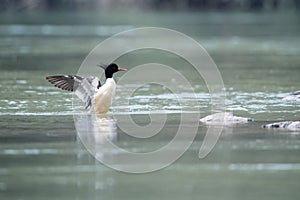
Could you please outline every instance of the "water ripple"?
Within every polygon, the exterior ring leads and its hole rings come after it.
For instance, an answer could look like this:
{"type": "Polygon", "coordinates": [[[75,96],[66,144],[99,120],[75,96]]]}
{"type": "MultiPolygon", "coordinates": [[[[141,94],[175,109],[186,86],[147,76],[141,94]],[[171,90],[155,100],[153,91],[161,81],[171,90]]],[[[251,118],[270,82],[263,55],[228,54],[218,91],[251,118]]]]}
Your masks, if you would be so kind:
{"type": "MultiPolygon", "coordinates": [[[[128,96],[132,85],[127,85],[118,87],[117,95],[111,109],[112,112],[120,114],[125,113],[129,114],[132,113],[139,114],[153,112],[165,113],[196,112],[200,112],[204,115],[211,114],[211,107],[210,94],[206,92],[200,91],[196,93],[187,93],[183,86],[182,93],[174,94],[159,90],[155,91],[150,87],[146,87],[142,90],[131,95],[126,100],[120,97],[128,96]]],[[[49,86],[23,87],[28,82],[20,78],[19,85],[19,93],[22,97],[18,96],[12,99],[5,99],[5,94],[7,97],[13,94],[8,93],[2,90],[1,93],[4,98],[0,100],[0,115],[71,115],[75,113],[87,112],[83,107],[81,102],[76,100],[73,108],[73,97],[72,93],[68,93],[49,86]]],[[[269,121],[285,119],[286,120],[297,120],[300,109],[299,104],[292,104],[281,99],[289,93],[259,92],[242,92],[229,89],[226,96],[226,107],[227,111],[231,111],[238,115],[253,118],[257,121],[269,121]]]]}
{"type": "MultiPolygon", "coordinates": [[[[0,25],[0,35],[32,36],[38,35],[39,36],[76,36],[97,35],[95,36],[110,36],[117,33],[134,28],[133,26],[129,25],[116,25],[112,26],[108,25],[100,25],[96,26],[86,25],[29,25],[13,24],[8,25],[0,25]]],[[[24,51],[29,51],[28,47],[24,47],[19,50],[24,51]]]]}

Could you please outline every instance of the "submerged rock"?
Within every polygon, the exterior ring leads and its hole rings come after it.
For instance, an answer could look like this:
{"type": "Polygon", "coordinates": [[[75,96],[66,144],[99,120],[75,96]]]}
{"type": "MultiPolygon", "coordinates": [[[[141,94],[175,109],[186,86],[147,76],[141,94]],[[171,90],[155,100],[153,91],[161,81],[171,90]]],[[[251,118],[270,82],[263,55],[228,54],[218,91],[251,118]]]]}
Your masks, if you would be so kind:
{"type": "Polygon", "coordinates": [[[282,99],[284,101],[295,102],[299,102],[300,104],[300,90],[295,92],[294,92],[287,96],[282,99]]]}
{"type": "Polygon", "coordinates": [[[230,126],[239,124],[243,124],[248,123],[254,121],[252,118],[246,118],[232,115],[234,114],[230,112],[223,112],[221,113],[216,113],[205,117],[200,119],[200,123],[201,122],[208,125],[221,125],[230,126]]]}
{"type": "Polygon", "coordinates": [[[285,121],[281,122],[277,122],[268,124],[262,126],[263,128],[274,129],[283,129],[293,131],[300,131],[300,121],[285,121]]]}

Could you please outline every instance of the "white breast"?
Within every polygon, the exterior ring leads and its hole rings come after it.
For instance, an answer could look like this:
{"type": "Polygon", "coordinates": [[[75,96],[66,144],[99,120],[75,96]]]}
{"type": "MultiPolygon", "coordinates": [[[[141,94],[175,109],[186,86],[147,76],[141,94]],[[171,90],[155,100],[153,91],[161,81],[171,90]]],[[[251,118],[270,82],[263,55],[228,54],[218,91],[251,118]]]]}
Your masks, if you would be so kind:
{"type": "Polygon", "coordinates": [[[113,78],[108,78],[103,86],[102,85],[94,96],[94,104],[93,102],[94,112],[97,114],[102,114],[108,112],[109,109],[112,104],[114,96],[115,96],[116,84],[113,78]]]}

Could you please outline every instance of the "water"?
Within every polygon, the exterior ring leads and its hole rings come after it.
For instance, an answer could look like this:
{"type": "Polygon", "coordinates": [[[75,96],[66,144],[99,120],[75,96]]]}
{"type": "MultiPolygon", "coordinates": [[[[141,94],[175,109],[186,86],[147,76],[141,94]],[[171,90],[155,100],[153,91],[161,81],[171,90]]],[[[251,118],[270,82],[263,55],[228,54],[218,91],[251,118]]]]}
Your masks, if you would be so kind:
{"type": "MultiPolygon", "coordinates": [[[[281,101],[283,97],[300,88],[299,77],[300,68],[299,17],[297,13],[146,13],[146,18],[140,13],[125,14],[120,13],[110,20],[102,14],[80,13],[73,15],[60,13],[51,17],[46,14],[16,15],[12,18],[2,12],[0,30],[0,65],[1,69],[0,130],[0,199],[173,199],[215,199],[219,198],[226,199],[299,199],[300,157],[300,132],[288,132],[277,130],[267,130],[260,128],[263,124],[280,120],[299,120],[299,104],[281,101]],[[175,29],[191,36],[203,45],[211,55],[221,72],[226,88],[226,108],[238,115],[254,118],[255,122],[248,125],[226,128],[223,132],[219,141],[209,156],[202,160],[198,160],[198,153],[207,129],[204,125],[200,124],[194,142],[185,154],[173,164],[159,171],[140,175],[133,175],[115,171],[101,164],[90,155],[79,139],[74,125],[73,114],[80,116],[84,111],[79,103],[73,111],[71,94],[61,91],[47,83],[44,77],[53,74],[74,74],[89,51],[101,41],[114,32],[141,26],[161,26],[175,29]],[[64,22],[54,23],[57,16],[64,16],[64,22]]],[[[112,123],[112,133],[116,134],[115,144],[134,152],[147,152],[161,147],[173,138],[177,130],[181,108],[188,113],[199,113],[202,117],[210,114],[210,96],[207,91],[204,81],[193,76],[193,70],[183,61],[163,52],[140,51],[121,58],[117,61],[129,67],[148,62],[157,62],[167,64],[179,69],[191,79],[196,95],[188,93],[184,85],[179,85],[184,104],[183,108],[169,90],[156,85],[146,84],[129,97],[129,106],[121,97],[128,96],[134,85],[119,85],[114,103],[107,118],[131,115],[134,121],[142,125],[149,123],[148,113],[153,110],[157,115],[167,114],[168,119],[163,131],[146,141],[126,136],[116,123],[112,123]]],[[[115,80],[119,80],[122,74],[118,74],[115,80]]]]}

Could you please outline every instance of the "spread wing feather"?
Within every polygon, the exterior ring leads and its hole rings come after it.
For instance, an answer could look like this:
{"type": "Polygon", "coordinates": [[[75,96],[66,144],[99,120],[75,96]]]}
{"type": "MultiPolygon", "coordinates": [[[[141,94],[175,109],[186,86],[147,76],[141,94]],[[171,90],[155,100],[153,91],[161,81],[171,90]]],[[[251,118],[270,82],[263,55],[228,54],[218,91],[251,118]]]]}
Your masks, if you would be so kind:
{"type": "Polygon", "coordinates": [[[85,78],[75,75],[67,75],[63,76],[50,76],[46,77],[47,80],[56,87],[57,87],[63,90],[72,91],[85,103],[85,108],[89,108],[90,107],[92,103],[93,97],[97,90],[101,87],[101,83],[97,77],[92,77],[92,76],[85,78]]]}
{"type": "Polygon", "coordinates": [[[74,89],[75,82],[76,80],[81,81],[83,78],[79,76],[68,75],[66,76],[50,76],[46,77],[47,80],[56,87],[57,87],[64,90],[70,91],[74,91],[75,87],[74,89]]]}

